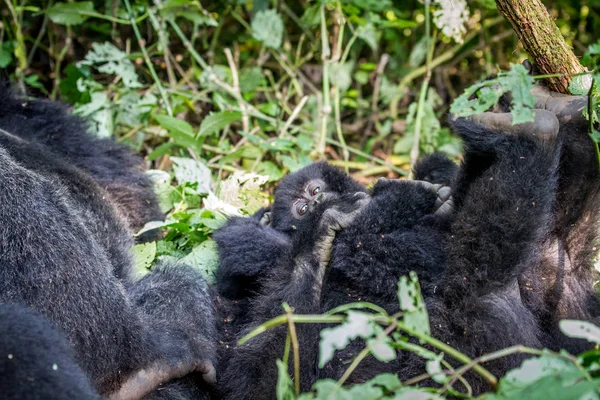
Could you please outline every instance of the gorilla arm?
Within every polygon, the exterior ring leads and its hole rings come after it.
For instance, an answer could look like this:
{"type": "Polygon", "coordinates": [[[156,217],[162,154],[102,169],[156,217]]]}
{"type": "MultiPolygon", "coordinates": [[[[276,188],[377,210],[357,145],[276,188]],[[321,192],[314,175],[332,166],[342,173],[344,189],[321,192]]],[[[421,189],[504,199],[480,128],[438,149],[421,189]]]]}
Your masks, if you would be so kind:
{"type": "MultiPolygon", "coordinates": [[[[359,193],[352,204],[342,203],[334,204],[323,212],[310,238],[299,248],[295,248],[291,256],[273,271],[274,276],[265,283],[263,294],[255,299],[251,322],[246,333],[258,325],[275,316],[281,314],[281,304],[285,302],[294,308],[295,313],[314,313],[320,310],[321,292],[325,271],[331,257],[332,244],[336,234],[350,224],[361,211],[368,201],[366,193],[359,193]]],[[[264,333],[235,349],[219,379],[224,397],[234,399],[270,399],[274,397],[275,384],[277,380],[276,359],[281,358],[287,334],[285,327],[278,327],[264,333]]],[[[315,353],[318,342],[319,327],[311,324],[297,326],[297,331],[301,352],[309,356],[301,357],[301,385],[305,390],[312,384],[315,371],[314,360],[309,355],[315,353]]]]}

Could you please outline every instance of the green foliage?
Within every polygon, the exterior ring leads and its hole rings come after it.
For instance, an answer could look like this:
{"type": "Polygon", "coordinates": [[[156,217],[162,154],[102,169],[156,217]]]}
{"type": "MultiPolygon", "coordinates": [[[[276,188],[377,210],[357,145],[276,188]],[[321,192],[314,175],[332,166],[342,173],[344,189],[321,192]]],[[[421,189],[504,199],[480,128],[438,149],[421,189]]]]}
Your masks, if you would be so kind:
{"type": "Polygon", "coordinates": [[[451,112],[458,117],[467,117],[485,112],[492,108],[499,101],[500,97],[507,93],[511,93],[511,111],[513,124],[518,124],[528,122],[533,122],[534,118],[533,108],[535,100],[530,91],[533,87],[534,79],[522,64],[513,64],[508,72],[499,73],[496,79],[489,80],[480,82],[470,87],[452,103],[451,112]],[[476,99],[470,98],[476,94],[476,99]]]}

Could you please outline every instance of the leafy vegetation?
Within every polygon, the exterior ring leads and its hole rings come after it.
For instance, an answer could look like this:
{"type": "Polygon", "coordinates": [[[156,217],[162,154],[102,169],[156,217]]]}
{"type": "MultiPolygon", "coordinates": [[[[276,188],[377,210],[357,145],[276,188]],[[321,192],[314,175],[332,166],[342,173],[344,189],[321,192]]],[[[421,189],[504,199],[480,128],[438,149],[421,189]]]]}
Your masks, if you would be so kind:
{"type": "MultiPolygon", "coordinates": [[[[492,0],[409,0],[398,2],[387,0],[265,0],[243,1],[153,0],[60,1],[54,0],[0,0],[0,66],[15,84],[33,94],[44,95],[71,103],[74,112],[89,120],[91,128],[99,137],[111,136],[145,155],[168,221],[145,228],[162,227],[166,233],[163,240],[135,247],[138,270],[142,275],[158,258],[173,257],[199,267],[211,281],[218,260],[210,234],[230,215],[249,215],[270,199],[271,188],[285,174],[322,158],[351,172],[355,178],[367,184],[379,176],[400,177],[409,175],[410,165],[422,153],[439,150],[457,158],[461,145],[444,124],[447,111],[466,116],[486,110],[505,92],[512,92],[514,122],[530,121],[532,101],[528,88],[535,82],[518,63],[526,57],[507,23],[498,15],[492,0]],[[471,83],[501,72],[494,79],[463,89],[471,83]]],[[[469,381],[462,375],[471,370],[498,387],[495,393],[482,396],[489,399],[554,398],[597,398],[600,352],[596,349],[578,356],[514,347],[473,360],[429,336],[427,315],[414,276],[402,278],[399,284],[399,299],[403,314],[390,316],[374,304],[352,304],[315,318],[290,313],[264,324],[261,330],[283,323],[336,323],[322,332],[321,366],[356,337],[366,339],[367,347],[348,368],[349,374],[368,353],[385,362],[401,351],[413,351],[427,360],[427,371],[406,383],[391,375],[381,375],[364,384],[346,388],[343,380],[316,382],[312,393],[299,395],[286,369],[289,347],[279,369],[278,398],[359,398],[363,399],[469,397],[469,381]],[[493,376],[479,363],[520,351],[536,356],[502,378],[493,376]],[[430,378],[442,385],[436,389],[411,386],[430,378]]],[[[573,80],[571,92],[590,95],[590,121],[598,121],[600,43],[594,43],[600,8],[597,2],[547,1],[560,30],[592,73],[573,80]]],[[[561,327],[566,334],[600,344],[597,326],[567,320],[561,327]]],[[[590,123],[590,134],[597,142],[600,136],[590,123]]]]}

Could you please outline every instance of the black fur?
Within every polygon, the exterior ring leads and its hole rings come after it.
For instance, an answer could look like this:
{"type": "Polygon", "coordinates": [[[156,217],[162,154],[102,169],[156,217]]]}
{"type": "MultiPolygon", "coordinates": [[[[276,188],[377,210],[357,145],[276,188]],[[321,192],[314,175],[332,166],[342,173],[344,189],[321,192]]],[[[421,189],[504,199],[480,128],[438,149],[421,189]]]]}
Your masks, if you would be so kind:
{"type": "MultiPolygon", "coordinates": [[[[256,230],[264,242],[271,229],[288,235],[290,239],[275,252],[258,242],[249,247],[251,224],[247,224],[244,236],[235,236],[234,226],[224,226],[219,247],[222,256],[232,266],[238,253],[237,273],[270,267],[259,294],[252,300],[250,329],[281,312],[281,303],[285,301],[299,313],[319,313],[353,300],[371,301],[384,306],[390,313],[397,312],[396,283],[399,277],[413,270],[419,274],[430,316],[433,335],[473,357],[516,344],[577,351],[582,341],[564,339],[556,327],[559,318],[595,320],[600,313],[593,285],[594,270],[591,264],[597,232],[599,180],[593,145],[587,136],[583,125],[562,124],[559,133],[556,117],[549,113],[556,123],[556,131],[550,134],[539,132],[504,133],[464,119],[453,122],[453,128],[465,142],[464,161],[458,172],[445,163],[439,165],[444,174],[429,179],[453,183],[458,205],[448,224],[435,224],[435,192],[413,182],[399,181],[381,181],[374,186],[371,202],[349,226],[336,235],[332,258],[323,282],[308,274],[297,280],[298,259],[279,254],[303,254],[313,250],[314,241],[302,240],[319,235],[313,232],[319,224],[319,212],[298,238],[290,208],[308,181],[318,178],[346,193],[361,191],[354,182],[339,179],[335,169],[319,163],[284,179],[276,192],[271,227],[260,226],[256,230]],[[239,246],[246,246],[247,252],[240,258],[239,246]],[[262,260],[260,265],[251,263],[254,258],[262,260]]],[[[273,397],[276,379],[275,359],[281,358],[286,330],[282,327],[261,335],[227,354],[219,380],[225,398],[261,399],[273,397]]],[[[321,370],[317,369],[318,327],[300,326],[299,331],[302,358],[301,385],[304,391],[318,378],[339,378],[365,344],[356,342],[341,352],[321,370]]],[[[368,357],[349,377],[347,384],[362,382],[381,372],[392,371],[406,379],[424,372],[424,361],[412,353],[400,352],[394,362],[383,364],[368,357]]],[[[514,355],[491,363],[487,367],[498,375],[517,365],[522,358],[514,355]]],[[[480,392],[486,385],[475,380],[474,389],[480,392]]],[[[417,174],[424,180],[429,174],[417,168],[417,174]]],[[[347,194],[336,199],[341,202],[353,199],[347,194]]]]}
{"type": "Polygon", "coordinates": [[[436,184],[441,184],[445,186],[452,186],[458,172],[458,166],[445,155],[439,152],[435,152],[421,158],[414,167],[413,174],[415,180],[422,180],[436,184]]]}
{"type": "MultiPolygon", "coordinates": [[[[216,362],[214,313],[206,284],[198,272],[185,266],[160,266],[142,280],[135,282],[131,273],[132,264],[130,250],[133,243],[129,230],[137,220],[152,218],[155,200],[141,171],[137,171],[138,162],[123,147],[108,141],[98,141],[87,135],[79,119],[65,114],[61,106],[51,102],[34,101],[24,104],[5,90],[0,98],[0,185],[0,303],[20,303],[32,308],[53,322],[66,336],[74,351],[76,360],[98,393],[105,396],[118,390],[124,382],[138,371],[158,366],[167,369],[173,366],[198,365],[200,370],[216,362]],[[130,194],[142,193],[134,202],[115,198],[122,186],[131,188],[130,194]],[[129,225],[119,217],[121,213],[133,216],[129,225]],[[152,199],[146,204],[146,196],[152,199]]],[[[191,383],[204,393],[196,378],[191,383]]]]}
{"type": "Polygon", "coordinates": [[[77,364],[73,351],[63,334],[56,329],[51,322],[32,310],[22,306],[11,304],[0,304],[0,338],[0,388],[2,388],[2,398],[8,400],[16,400],[29,399],[34,400],[53,399],[62,400],[85,399],[100,399],[99,395],[93,390],[88,378],[77,364]]]}
{"type": "MultiPolygon", "coordinates": [[[[81,119],[67,113],[65,105],[57,102],[42,100],[30,100],[14,95],[5,83],[0,83],[0,128],[27,141],[43,146],[43,151],[51,154],[53,159],[60,159],[68,165],[78,168],[106,191],[108,198],[125,217],[129,228],[134,232],[139,231],[148,221],[163,220],[164,216],[160,210],[149,179],[144,173],[142,160],[128,149],[110,139],[99,139],[88,133],[85,122],[81,119]]],[[[160,233],[157,229],[143,234],[138,240],[143,241],[156,239],[160,233]]]]}

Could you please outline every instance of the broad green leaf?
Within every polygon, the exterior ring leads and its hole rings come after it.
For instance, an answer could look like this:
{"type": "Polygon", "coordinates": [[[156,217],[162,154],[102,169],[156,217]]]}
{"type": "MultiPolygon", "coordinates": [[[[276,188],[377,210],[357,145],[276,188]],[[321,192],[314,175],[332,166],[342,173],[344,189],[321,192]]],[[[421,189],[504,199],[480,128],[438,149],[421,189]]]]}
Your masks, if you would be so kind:
{"type": "Polygon", "coordinates": [[[420,288],[416,274],[411,271],[409,277],[403,276],[400,279],[398,286],[398,295],[400,307],[404,312],[404,316],[403,320],[407,327],[419,333],[428,335],[430,334],[430,330],[428,314],[420,290],[420,288]]]}
{"type": "Polygon", "coordinates": [[[272,10],[261,11],[256,14],[252,21],[251,25],[253,33],[253,37],[257,40],[261,41],[266,47],[270,47],[274,49],[279,49],[281,46],[283,38],[283,34],[284,28],[282,18],[276,11],[271,9],[272,10]]]}
{"type": "Polygon", "coordinates": [[[150,267],[156,256],[156,251],[157,249],[156,242],[152,242],[148,243],[138,244],[132,247],[132,251],[134,259],[134,270],[136,275],[140,277],[148,273],[150,267]]]}
{"type": "Polygon", "coordinates": [[[336,350],[344,349],[351,341],[359,337],[365,339],[372,337],[375,333],[372,325],[369,320],[369,315],[367,314],[355,311],[349,311],[347,319],[344,323],[336,327],[323,329],[320,334],[321,338],[320,347],[319,367],[323,368],[327,362],[331,360],[336,350]]]}
{"type": "Polygon", "coordinates": [[[504,377],[500,379],[496,395],[488,398],[497,399],[518,399],[545,400],[549,399],[558,400],[578,399],[587,394],[586,399],[599,399],[595,391],[600,385],[600,380],[588,381],[582,371],[572,363],[564,359],[550,355],[543,355],[525,360],[519,368],[509,371],[504,377]]]}
{"type": "Polygon", "coordinates": [[[242,115],[240,112],[225,111],[213,113],[205,117],[201,124],[198,136],[201,137],[207,136],[212,134],[218,132],[230,124],[241,119],[242,115]]]}
{"type": "Polygon", "coordinates": [[[170,135],[177,144],[184,147],[189,147],[195,150],[200,153],[202,149],[200,143],[194,138],[195,134],[193,129],[190,124],[183,120],[173,117],[165,115],[154,115],[153,118],[164,128],[168,131],[170,135]]]}
{"type": "Polygon", "coordinates": [[[209,284],[213,284],[215,281],[215,275],[219,262],[219,258],[216,243],[212,240],[206,240],[197,246],[185,257],[181,261],[181,263],[190,265],[199,269],[203,276],[209,284]]]}
{"type": "Polygon", "coordinates": [[[591,322],[575,320],[561,320],[559,323],[559,327],[563,334],[569,337],[574,338],[581,339],[585,339],[593,343],[600,344],[600,328],[591,322]]]}
{"type": "Polygon", "coordinates": [[[57,3],[48,9],[48,16],[52,22],[61,25],[78,25],[83,23],[89,16],[82,13],[83,12],[87,13],[94,12],[94,6],[92,1],[83,1],[85,2],[57,3]]]}

